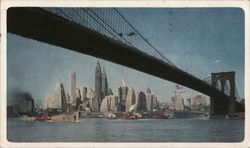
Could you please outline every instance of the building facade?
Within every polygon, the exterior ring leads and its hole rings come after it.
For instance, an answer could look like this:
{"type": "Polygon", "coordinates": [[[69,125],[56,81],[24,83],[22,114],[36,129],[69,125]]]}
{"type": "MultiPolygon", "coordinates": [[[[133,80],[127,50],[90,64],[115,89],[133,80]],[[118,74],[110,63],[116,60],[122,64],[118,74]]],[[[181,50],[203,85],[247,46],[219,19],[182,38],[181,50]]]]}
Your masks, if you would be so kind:
{"type": "Polygon", "coordinates": [[[138,92],[136,96],[136,111],[140,112],[147,111],[146,102],[146,96],[144,92],[138,92]]]}
{"type": "Polygon", "coordinates": [[[100,112],[105,113],[110,113],[108,112],[113,113],[117,113],[118,111],[118,105],[117,107],[118,103],[118,96],[112,95],[108,95],[110,96],[106,96],[103,100],[101,105],[100,112]]]}
{"type": "Polygon", "coordinates": [[[107,77],[104,67],[102,71],[101,68],[99,61],[98,61],[96,66],[95,73],[95,96],[98,101],[98,110],[100,110],[101,104],[103,99],[104,99],[108,92],[108,86],[107,77]]]}
{"type": "Polygon", "coordinates": [[[98,108],[100,108],[102,97],[102,78],[101,67],[99,61],[98,61],[96,66],[95,73],[95,96],[98,101],[98,108]]]}
{"type": "Polygon", "coordinates": [[[71,73],[70,82],[70,102],[72,106],[76,106],[76,73],[71,73]]]}
{"type": "Polygon", "coordinates": [[[126,104],[125,109],[126,107],[126,112],[129,112],[131,106],[135,104],[136,102],[136,91],[132,88],[128,88],[128,92],[126,98],[126,104]]]}
{"type": "Polygon", "coordinates": [[[148,87],[146,91],[146,103],[147,111],[152,112],[153,111],[154,103],[153,105],[154,97],[155,97],[153,93],[152,93],[150,88],[148,87]]]}
{"type": "Polygon", "coordinates": [[[101,94],[103,95],[101,96],[103,100],[104,98],[108,93],[108,88],[107,77],[104,67],[103,70],[101,72],[101,82],[102,80],[101,85],[102,85],[101,87],[101,91],[102,93],[101,94]]]}
{"type": "Polygon", "coordinates": [[[47,109],[58,109],[63,111],[64,113],[67,109],[67,102],[64,88],[62,83],[56,85],[54,90],[51,95],[45,97],[45,104],[47,107],[47,109]]]}
{"type": "Polygon", "coordinates": [[[122,86],[118,88],[118,100],[121,105],[121,110],[123,113],[126,109],[125,110],[126,103],[126,99],[128,91],[128,87],[126,86],[122,86]]]}
{"type": "Polygon", "coordinates": [[[175,95],[175,96],[171,98],[172,103],[173,101],[174,106],[174,110],[178,110],[176,111],[180,110],[184,110],[185,109],[183,97],[182,96],[178,94],[179,95],[175,95]]]}

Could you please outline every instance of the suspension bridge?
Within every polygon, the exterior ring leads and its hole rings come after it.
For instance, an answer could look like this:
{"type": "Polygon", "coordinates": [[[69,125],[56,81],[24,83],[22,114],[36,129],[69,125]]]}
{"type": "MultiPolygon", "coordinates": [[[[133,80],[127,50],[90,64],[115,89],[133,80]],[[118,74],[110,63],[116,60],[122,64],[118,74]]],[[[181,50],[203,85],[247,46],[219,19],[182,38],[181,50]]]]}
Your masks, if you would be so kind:
{"type": "Polygon", "coordinates": [[[208,77],[204,79],[199,79],[191,74],[188,73],[179,68],[157,49],[126,19],[118,9],[114,8],[9,8],[7,14],[7,31],[14,34],[71,50],[81,53],[89,55],[129,67],[148,74],[188,87],[194,90],[198,91],[211,97],[211,105],[210,109],[211,115],[230,114],[243,110],[244,106],[241,106],[238,101],[240,98],[235,80],[235,72],[229,72],[213,73],[208,77]]]}

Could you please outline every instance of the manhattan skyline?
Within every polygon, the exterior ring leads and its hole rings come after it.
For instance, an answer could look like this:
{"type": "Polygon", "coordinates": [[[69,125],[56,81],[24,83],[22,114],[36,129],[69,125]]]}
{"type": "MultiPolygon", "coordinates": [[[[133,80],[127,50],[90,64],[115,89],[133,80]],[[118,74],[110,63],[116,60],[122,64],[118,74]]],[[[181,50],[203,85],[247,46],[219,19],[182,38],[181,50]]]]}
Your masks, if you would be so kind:
{"type": "MultiPolygon", "coordinates": [[[[243,97],[244,71],[244,14],[241,9],[233,8],[209,8],[194,9],[190,8],[186,9],[152,9],[146,8],[142,9],[123,8],[119,9],[132,24],[154,45],[162,52],[174,63],[180,68],[200,78],[209,77],[211,72],[232,71],[236,71],[236,81],[238,85],[240,96],[243,97]],[[172,13],[172,18],[167,14],[172,13]]],[[[64,49],[21,37],[8,33],[8,91],[12,91],[17,90],[30,92],[34,98],[41,100],[53,89],[55,84],[62,82],[68,92],[69,90],[69,77],[71,72],[77,72],[77,88],[84,86],[94,88],[94,74],[96,62],[99,60],[101,64],[105,69],[108,79],[110,87],[117,96],[117,88],[123,85],[124,80],[127,86],[131,86],[140,91],[145,91],[149,85],[151,89],[157,96],[160,101],[169,101],[174,94],[175,84],[138,71],[103,60],[64,49]]],[[[186,87],[184,97],[191,97],[198,93],[191,91],[186,87]]]]}

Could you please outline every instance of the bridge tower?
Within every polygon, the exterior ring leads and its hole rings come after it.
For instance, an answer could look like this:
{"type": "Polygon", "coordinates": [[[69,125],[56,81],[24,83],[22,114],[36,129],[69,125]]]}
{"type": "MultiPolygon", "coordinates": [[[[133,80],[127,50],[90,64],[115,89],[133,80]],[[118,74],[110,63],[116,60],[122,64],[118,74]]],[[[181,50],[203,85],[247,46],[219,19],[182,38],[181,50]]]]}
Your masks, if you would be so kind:
{"type": "Polygon", "coordinates": [[[215,73],[211,73],[212,77],[212,86],[216,87],[216,84],[219,83],[221,84],[221,90],[224,94],[225,92],[225,90],[226,82],[229,81],[230,87],[229,99],[228,103],[226,103],[220,102],[220,99],[216,98],[211,98],[210,109],[210,113],[211,115],[228,114],[234,114],[235,112],[235,103],[236,99],[235,94],[235,72],[233,71],[229,72],[225,72],[215,73]]]}

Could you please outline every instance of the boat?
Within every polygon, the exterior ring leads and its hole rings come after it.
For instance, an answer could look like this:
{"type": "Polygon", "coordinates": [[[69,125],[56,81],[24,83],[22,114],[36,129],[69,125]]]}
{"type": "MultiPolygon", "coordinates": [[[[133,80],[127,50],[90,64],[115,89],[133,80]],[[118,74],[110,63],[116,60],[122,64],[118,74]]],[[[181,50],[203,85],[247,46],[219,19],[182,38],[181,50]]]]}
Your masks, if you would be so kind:
{"type": "Polygon", "coordinates": [[[43,122],[79,122],[79,116],[77,112],[74,112],[70,113],[65,113],[57,115],[49,116],[32,117],[24,116],[20,117],[21,120],[25,121],[29,121],[34,122],[32,121],[43,122]]]}
{"type": "Polygon", "coordinates": [[[35,121],[44,122],[50,120],[52,120],[47,116],[42,116],[37,118],[36,117],[35,121]]]}
{"type": "Polygon", "coordinates": [[[160,116],[156,116],[152,118],[154,119],[169,119],[169,116],[161,115],[160,116]]]}

